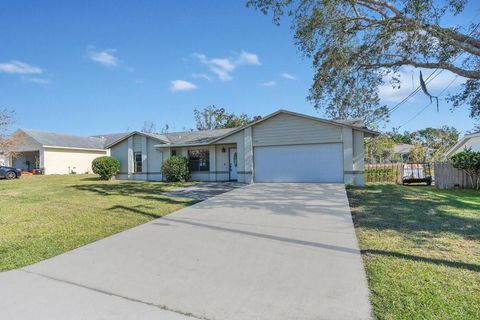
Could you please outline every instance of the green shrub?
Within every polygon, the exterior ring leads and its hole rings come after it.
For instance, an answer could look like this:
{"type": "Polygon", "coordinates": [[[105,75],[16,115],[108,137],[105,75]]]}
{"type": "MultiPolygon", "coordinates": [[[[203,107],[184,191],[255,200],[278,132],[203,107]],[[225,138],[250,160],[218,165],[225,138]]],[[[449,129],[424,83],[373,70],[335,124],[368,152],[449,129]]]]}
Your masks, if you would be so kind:
{"type": "Polygon", "coordinates": [[[120,167],[120,162],[116,158],[109,156],[104,156],[96,158],[92,161],[92,169],[95,174],[99,175],[102,180],[109,180],[119,171],[120,167]]]}
{"type": "Polygon", "coordinates": [[[376,181],[381,182],[395,182],[396,178],[396,172],[397,171],[392,168],[369,168],[365,170],[365,177],[367,181],[368,182],[372,182],[376,181]]]}
{"type": "Polygon", "coordinates": [[[453,166],[454,167],[461,170],[464,170],[469,177],[471,182],[472,186],[478,190],[480,189],[480,152],[471,151],[471,147],[464,150],[455,154],[449,158],[450,161],[453,166]]]}
{"type": "Polygon", "coordinates": [[[162,165],[162,172],[165,177],[167,181],[176,182],[178,181],[183,182],[190,180],[190,167],[188,159],[184,157],[178,156],[172,156],[165,161],[162,165]]]}

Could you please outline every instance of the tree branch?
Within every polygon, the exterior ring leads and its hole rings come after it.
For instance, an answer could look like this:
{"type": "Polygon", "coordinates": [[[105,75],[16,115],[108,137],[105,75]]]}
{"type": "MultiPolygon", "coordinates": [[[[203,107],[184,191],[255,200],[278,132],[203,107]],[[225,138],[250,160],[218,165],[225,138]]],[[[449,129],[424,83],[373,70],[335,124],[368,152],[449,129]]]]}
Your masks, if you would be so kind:
{"type": "Polygon", "coordinates": [[[480,79],[480,70],[468,70],[460,68],[454,65],[449,63],[439,62],[436,63],[420,62],[408,59],[402,59],[397,61],[368,64],[361,64],[361,68],[371,68],[390,67],[394,67],[406,65],[410,65],[415,67],[433,69],[445,69],[463,77],[474,79],[480,79]]]}

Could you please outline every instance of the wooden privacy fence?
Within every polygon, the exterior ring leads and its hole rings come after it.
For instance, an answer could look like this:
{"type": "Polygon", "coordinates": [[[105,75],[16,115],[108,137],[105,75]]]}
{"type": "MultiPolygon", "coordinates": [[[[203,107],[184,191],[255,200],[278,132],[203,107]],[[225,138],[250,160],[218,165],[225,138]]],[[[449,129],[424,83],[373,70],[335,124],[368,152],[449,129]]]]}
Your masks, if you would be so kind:
{"type": "Polygon", "coordinates": [[[378,182],[402,183],[403,164],[399,163],[393,163],[389,164],[365,164],[365,180],[367,183],[378,182]]]}
{"type": "Polygon", "coordinates": [[[450,163],[446,162],[440,163],[434,163],[435,183],[436,187],[440,189],[459,188],[474,188],[469,177],[463,170],[459,170],[453,167],[450,163]]]}

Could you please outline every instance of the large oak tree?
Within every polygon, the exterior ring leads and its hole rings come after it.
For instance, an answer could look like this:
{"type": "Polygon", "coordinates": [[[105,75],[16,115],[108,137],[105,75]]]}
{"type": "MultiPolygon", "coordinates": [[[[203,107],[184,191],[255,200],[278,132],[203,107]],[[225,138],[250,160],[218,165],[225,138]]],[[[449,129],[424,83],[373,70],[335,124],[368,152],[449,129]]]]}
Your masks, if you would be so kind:
{"type": "Polygon", "coordinates": [[[388,119],[388,109],[380,104],[378,96],[378,86],[384,83],[386,77],[394,87],[399,85],[398,70],[405,65],[421,68],[447,70],[467,79],[460,92],[450,97],[455,107],[467,103],[470,107],[470,117],[480,118],[480,40],[478,28],[479,24],[471,23],[462,27],[445,25],[444,20],[445,16],[457,15],[465,9],[466,0],[435,1],[431,0],[396,0],[392,1],[368,0],[248,0],[247,5],[254,7],[266,14],[272,12],[274,21],[278,24],[282,15],[289,15],[292,19],[292,27],[295,33],[295,42],[303,54],[312,58],[316,72],[309,98],[313,100],[317,108],[323,108],[329,116],[336,118],[361,117],[368,123],[380,122],[388,119]]]}

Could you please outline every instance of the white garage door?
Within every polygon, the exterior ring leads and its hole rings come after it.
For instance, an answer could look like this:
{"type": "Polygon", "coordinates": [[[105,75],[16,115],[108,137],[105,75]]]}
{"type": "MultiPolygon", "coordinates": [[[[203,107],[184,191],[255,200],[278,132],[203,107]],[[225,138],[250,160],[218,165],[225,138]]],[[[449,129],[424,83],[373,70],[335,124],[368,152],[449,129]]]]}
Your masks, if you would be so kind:
{"type": "Polygon", "coordinates": [[[255,182],[343,182],[343,146],[339,143],[333,144],[296,145],[288,146],[280,146],[254,147],[254,158],[255,182]]]}

